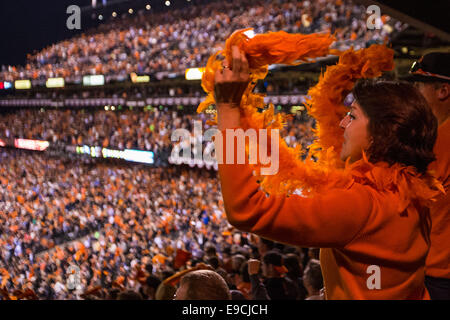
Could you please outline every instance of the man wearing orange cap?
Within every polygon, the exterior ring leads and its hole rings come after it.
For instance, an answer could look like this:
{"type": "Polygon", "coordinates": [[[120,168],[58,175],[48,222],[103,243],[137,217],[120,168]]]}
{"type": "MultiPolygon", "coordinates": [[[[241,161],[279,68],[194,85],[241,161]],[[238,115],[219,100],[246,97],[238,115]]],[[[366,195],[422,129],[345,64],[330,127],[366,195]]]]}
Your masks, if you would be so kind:
{"type": "Polygon", "coordinates": [[[410,71],[411,76],[407,79],[413,81],[427,101],[438,121],[438,135],[434,149],[436,161],[430,165],[430,169],[434,170],[437,177],[443,185],[446,193],[440,196],[431,208],[432,227],[431,232],[431,247],[426,260],[426,275],[425,282],[431,298],[438,300],[442,299],[450,300],[450,187],[450,73],[450,53],[434,52],[425,55],[413,64],[410,71]]]}

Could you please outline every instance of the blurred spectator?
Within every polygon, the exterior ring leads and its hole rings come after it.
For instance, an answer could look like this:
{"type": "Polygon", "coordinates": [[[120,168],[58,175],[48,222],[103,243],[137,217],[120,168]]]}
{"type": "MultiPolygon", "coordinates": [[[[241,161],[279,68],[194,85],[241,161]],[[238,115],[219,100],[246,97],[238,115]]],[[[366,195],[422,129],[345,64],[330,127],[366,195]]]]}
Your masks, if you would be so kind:
{"type": "Polygon", "coordinates": [[[237,289],[241,292],[246,300],[250,300],[251,298],[251,287],[250,276],[248,270],[248,260],[241,265],[240,272],[240,277],[239,277],[236,285],[237,289]]]}
{"type": "Polygon", "coordinates": [[[247,300],[241,291],[237,290],[232,290],[230,291],[231,295],[231,300],[236,300],[240,301],[243,300],[247,300]]]}
{"type": "Polygon", "coordinates": [[[292,253],[288,253],[284,258],[284,264],[288,271],[286,275],[286,278],[292,281],[296,287],[297,293],[297,300],[304,300],[307,295],[307,291],[304,286],[302,276],[303,278],[303,272],[299,257],[298,255],[292,253]]]}
{"type": "Polygon", "coordinates": [[[158,300],[173,300],[175,294],[177,290],[177,288],[171,285],[167,284],[161,283],[158,288],[156,292],[155,299],[158,300]]]}
{"type": "Polygon", "coordinates": [[[298,295],[297,290],[294,283],[289,278],[284,276],[288,271],[283,263],[283,259],[281,254],[275,251],[268,251],[264,256],[262,262],[262,273],[265,278],[264,284],[267,290],[270,299],[275,300],[295,300],[298,295]]]}
{"type": "Polygon", "coordinates": [[[198,270],[187,273],[181,280],[180,285],[176,293],[175,300],[231,300],[231,293],[226,283],[222,277],[214,271],[208,270],[198,270]]]}
{"type": "Polygon", "coordinates": [[[140,290],[141,292],[142,297],[147,300],[155,300],[156,291],[161,283],[161,280],[157,277],[153,275],[151,275],[147,277],[144,287],[143,285],[140,290]]]}
{"type": "Polygon", "coordinates": [[[303,275],[304,281],[304,285],[308,292],[308,298],[305,300],[322,300],[324,299],[321,294],[321,290],[323,287],[323,281],[322,274],[320,266],[320,262],[318,260],[312,259],[308,263],[305,269],[304,276],[303,275]]]}
{"type": "Polygon", "coordinates": [[[262,257],[269,251],[273,250],[275,245],[275,244],[273,241],[259,237],[258,238],[258,252],[260,257],[262,257]]]}
{"type": "Polygon", "coordinates": [[[138,293],[130,290],[127,291],[118,293],[117,300],[142,300],[142,296],[138,293]]]}
{"type": "MultiPolygon", "coordinates": [[[[211,264],[237,298],[241,298],[238,291],[247,299],[255,299],[248,271],[250,267],[249,259],[257,258],[274,249],[298,255],[297,250],[232,229],[226,220],[216,172],[182,167],[152,168],[142,165],[98,161],[82,162],[73,157],[57,158],[46,152],[36,153],[20,150],[0,149],[0,299],[28,299],[32,297],[43,299],[117,299],[120,293],[131,291],[140,295],[141,299],[171,300],[177,287],[161,283],[175,273],[204,261],[211,264]],[[74,266],[79,272],[80,283],[73,289],[68,289],[67,284],[74,266]]],[[[42,139],[65,145],[101,145],[113,148],[170,148],[172,143],[169,139],[171,131],[180,127],[192,130],[193,120],[206,121],[206,116],[166,110],[145,111],[141,109],[118,112],[74,110],[49,110],[42,112],[30,109],[19,109],[2,115],[0,122],[0,137],[42,139]]],[[[298,119],[288,123],[285,132],[293,131],[303,120],[298,119]]],[[[297,140],[291,139],[291,143],[303,143],[309,139],[306,135],[296,135],[297,140]]]]}

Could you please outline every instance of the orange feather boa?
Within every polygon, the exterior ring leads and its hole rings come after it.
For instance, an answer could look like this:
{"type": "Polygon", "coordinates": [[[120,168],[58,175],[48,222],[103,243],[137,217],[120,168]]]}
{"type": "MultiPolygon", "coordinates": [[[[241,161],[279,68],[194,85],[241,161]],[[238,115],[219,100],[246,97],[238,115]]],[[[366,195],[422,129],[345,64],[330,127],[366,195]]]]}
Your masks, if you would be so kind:
{"type": "Polygon", "coordinates": [[[343,99],[352,89],[356,81],[361,78],[373,78],[381,76],[382,72],[392,70],[394,66],[393,59],[393,51],[384,45],[373,45],[368,48],[355,51],[351,49],[344,52],[328,49],[335,38],[328,34],[289,34],[282,31],[248,37],[245,32],[252,29],[245,29],[234,32],[226,42],[225,49],[213,55],[209,59],[202,78],[202,87],[208,95],[196,111],[200,113],[214,103],[214,77],[216,70],[222,67],[222,62],[216,58],[221,53],[230,63],[231,47],[237,45],[246,55],[251,73],[249,85],[242,98],[240,108],[242,129],[281,129],[289,117],[280,113],[275,114],[272,103],[262,114],[256,110],[264,108],[264,95],[252,93],[257,80],[264,79],[267,74],[269,64],[277,63],[294,64],[329,54],[339,54],[338,64],[327,68],[325,74],[321,76],[317,84],[308,91],[310,98],[306,103],[309,114],[316,119],[316,139],[310,147],[309,156],[305,161],[300,160],[300,155],[306,152],[300,144],[295,148],[289,148],[282,137],[279,142],[279,170],[277,174],[268,176],[257,175],[262,164],[253,165],[262,188],[269,194],[291,194],[299,189],[306,195],[321,193],[332,188],[345,188],[356,182],[374,186],[378,189],[401,193],[407,203],[401,202],[400,206],[405,207],[409,206],[411,198],[427,201],[434,196],[439,185],[435,180],[429,177],[419,177],[412,168],[398,165],[371,164],[364,155],[362,159],[352,164],[343,163],[339,157],[344,134],[338,124],[348,110],[343,104],[343,99]],[[312,160],[311,156],[315,157],[317,161],[312,160]]]}

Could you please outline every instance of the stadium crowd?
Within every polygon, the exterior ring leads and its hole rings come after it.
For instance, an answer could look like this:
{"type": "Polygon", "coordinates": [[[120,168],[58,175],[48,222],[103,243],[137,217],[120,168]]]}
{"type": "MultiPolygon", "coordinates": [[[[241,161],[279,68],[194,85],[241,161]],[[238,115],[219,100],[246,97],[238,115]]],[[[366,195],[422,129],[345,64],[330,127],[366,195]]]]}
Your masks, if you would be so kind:
{"type": "MultiPolygon", "coordinates": [[[[76,109],[66,110],[49,109],[42,111],[38,109],[20,109],[11,113],[3,114],[0,120],[0,138],[18,138],[48,141],[52,144],[79,146],[85,145],[116,149],[132,149],[147,150],[155,152],[170,150],[172,146],[171,135],[175,129],[182,128],[192,132],[194,121],[201,121],[203,130],[207,130],[210,126],[206,122],[213,117],[206,114],[191,114],[184,112],[170,111],[166,108],[162,110],[155,108],[148,110],[141,108],[136,108],[132,110],[114,111],[76,109]]],[[[294,117],[280,133],[284,137],[288,145],[294,147],[299,140],[306,147],[311,144],[314,137],[311,129],[313,125],[313,119],[303,114],[294,117]]]]}
{"type": "MultiPolygon", "coordinates": [[[[148,299],[153,300],[222,298],[235,300],[294,299],[322,299],[323,282],[317,249],[288,246],[235,230],[226,220],[217,172],[174,166],[162,168],[97,161],[82,163],[74,159],[58,159],[45,154],[3,148],[0,152],[0,300],[17,299],[148,299]]],[[[159,13],[144,12],[110,19],[105,23],[76,37],[55,44],[29,55],[25,66],[1,66],[0,80],[34,79],[45,80],[50,77],[65,77],[67,82],[87,74],[99,74],[126,79],[130,74],[183,73],[186,68],[204,66],[209,56],[216,52],[234,30],[251,27],[258,33],[282,30],[293,33],[332,32],[337,40],[332,47],[343,50],[364,47],[373,42],[383,42],[406,26],[385,15],[381,16],[381,28],[373,30],[367,28],[366,8],[347,0],[324,1],[244,0],[240,1],[213,1],[179,10],[170,10],[159,13]]],[[[135,149],[168,152],[174,145],[170,138],[174,129],[183,128],[193,133],[193,121],[200,120],[204,130],[208,129],[208,115],[154,108],[150,110],[138,108],[132,110],[108,111],[73,109],[21,109],[1,114],[0,138],[18,138],[46,140],[53,144],[69,146],[89,145],[115,149],[135,149]]],[[[281,133],[288,145],[294,147],[300,142],[305,149],[312,142],[314,121],[302,113],[294,116],[281,133]]],[[[134,95],[139,98],[168,93],[148,88],[122,91],[118,96],[134,95]]],[[[179,87],[168,95],[202,95],[200,91],[179,87]]],[[[90,95],[103,96],[105,91],[74,92],[74,97],[86,98],[90,95]]],[[[270,84],[265,88],[268,93],[284,91],[270,84]]],[[[59,95],[54,91],[41,94],[59,95]]]]}
{"type": "Polygon", "coordinates": [[[177,272],[204,263],[225,279],[232,299],[293,299],[318,298],[322,284],[320,269],[316,260],[318,250],[295,248],[276,244],[233,229],[226,220],[218,181],[214,172],[171,167],[167,169],[150,168],[140,165],[128,166],[99,163],[83,165],[75,161],[65,161],[25,151],[4,149],[0,155],[1,184],[0,191],[0,299],[172,299],[177,286],[163,281],[177,272]],[[263,264],[262,268],[255,267],[255,258],[263,264]],[[280,290],[287,286],[289,290],[280,290]]]}
{"type": "Polygon", "coordinates": [[[213,1],[200,5],[192,5],[187,8],[157,13],[144,13],[126,17],[111,19],[106,23],[77,37],[54,44],[36,53],[29,55],[25,66],[2,66],[0,76],[2,81],[13,81],[19,79],[40,79],[45,80],[50,77],[64,77],[68,80],[88,74],[102,74],[125,78],[132,72],[150,74],[161,72],[176,73],[184,73],[186,68],[204,66],[209,56],[220,49],[226,39],[234,30],[251,27],[258,33],[283,30],[292,33],[332,32],[337,36],[334,47],[343,50],[352,46],[358,49],[370,43],[384,41],[393,34],[403,29],[405,25],[385,15],[381,17],[380,28],[369,30],[366,24],[367,19],[366,8],[349,0],[323,1],[245,0],[243,1],[213,1]]]}

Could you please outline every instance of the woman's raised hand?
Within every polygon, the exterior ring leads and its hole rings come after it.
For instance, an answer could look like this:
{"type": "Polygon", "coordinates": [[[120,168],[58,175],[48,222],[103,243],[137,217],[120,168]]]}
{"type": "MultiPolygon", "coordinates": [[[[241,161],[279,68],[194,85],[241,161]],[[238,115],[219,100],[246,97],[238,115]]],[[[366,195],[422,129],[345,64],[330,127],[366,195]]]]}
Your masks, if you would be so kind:
{"type": "Polygon", "coordinates": [[[220,131],[228,128],[235,128],[240,126],[240,113],[239,108],[242,96],[246,89],[250,80],[249,77],[249,67],[245,54],[239,51],[238,47],[234,46],[232,49],[232,53],[231,66],[228,65],[228,61],[223,61],[223,68],[216,71],[215,78],[215,96],[217,111],[218,127],[220,131]]]}
{"type": "Polygon", "coordinates": [[[215,99],[217,104],[228,104],[234,107],[239,107],[242,96],[248,86],[249,80],[249,65],[244,53],[239,50],[237,46],[232,46],[232,58],[229,66],[227,60],[223,60],[223,68],[216,71],[215,78],[215,99]]]}

